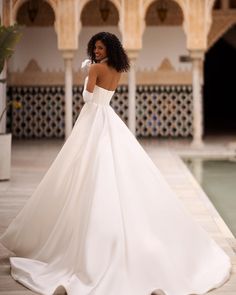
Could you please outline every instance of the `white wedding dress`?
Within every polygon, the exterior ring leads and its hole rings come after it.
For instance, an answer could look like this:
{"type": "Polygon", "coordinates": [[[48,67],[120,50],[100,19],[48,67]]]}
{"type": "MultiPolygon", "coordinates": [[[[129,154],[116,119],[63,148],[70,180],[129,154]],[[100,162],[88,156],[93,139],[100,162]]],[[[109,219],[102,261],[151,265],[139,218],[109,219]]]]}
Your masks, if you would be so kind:
{"type": "Polygon", "coordinates": [[[18,256],[10,258],[12,277],[32,290],[45,295],[52,295],[58,287],[63,286],[69,295],[149,295],[156,290],[155,294],[178,295],[203,294],[209,290],[220,286],[229,278],[231,267],[230,259],[225,253],[192,218],[168,186],[164,178],[130,131],[109,105],[113,92],[95,85],[92,101],[85,103],[77,120],[71,134],[34,193],[23,209],[13,221],[1,238],[1,242],[18,256]]]}

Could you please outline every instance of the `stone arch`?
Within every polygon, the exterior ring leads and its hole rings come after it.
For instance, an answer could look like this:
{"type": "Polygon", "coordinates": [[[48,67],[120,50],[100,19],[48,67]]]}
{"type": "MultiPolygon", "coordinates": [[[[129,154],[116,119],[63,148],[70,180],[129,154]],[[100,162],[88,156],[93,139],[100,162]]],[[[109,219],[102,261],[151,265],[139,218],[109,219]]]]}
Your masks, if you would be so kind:
{"type": "Polygon", "coordinates": [[[215,22],[213,18],[212,23],[212,27],[210,32],[208,36],[208,46],[207,50],[209,50],[224,34],[232,27],[236,24],[236,17],[235,17],[227,19],[223,23],[222,20],[215,20],[215,22]]]}
{"type": "MultiPolygon", "coordinates": [[[[79,21],[81,17],[81,14],[84,8],[88,2],[92,1],[94,0],[83,0],[79,1],[79,21]]],[[[109,0],[110,2],[114,4],[114,5],[117,9],[119,16],[120,19],[121,15],[121,2],[118,0],[109,0]]]]}
{"type": "Polygon", "coordinates": [[[80,21],[83,26],[90,25],[94,26],[107,25],[117,26],[119,23],[119,13],[116,6],[114,5],[112,1],[107,1],[108,4],[109,2],[109,16],[106,22],[102,20],[101,16],[99,12],[98,2],[95,0],[91,1],[88,1],[83,8],[80,15],[80,21]],[[90,16],[93,12],[94,13],[92,18],[88,19],[88,13],[90,16]]]}
{"type": "MultiPolygon", "coordinates": [[[[28,1],[29,0],[18,0],[15,4],[13,8],[12,19],[13,17],[12,21],[15,22],[17,17],[17,12],[18,14],[19,9],[24,3],[28,1]]],[[[53,10],[55,15],[55,21],[57,18],[57,9],[56,4],[54,0],[42,0],[48,3],[53,10]]]]}
{"type": "MultiPolygon", "coordinates": [[[[79,36],[82,27],[81,18],[83,10],[88,3],[95,0],[83,0],[79,1],[78,18],[78,34],[79,36]]],[[[121,0],[107,0],[110,2],[114,5],[117,10],[119,19],[118,26],[119,28],[120,26],[122,14],[122,9],[121,0]]]]}
{"type": "MultiPolygon", "coordinates": [[[[142,19],[142,33],[144,33],[146,25],[145,17],[146,17],[147,12],[149,8],[153,3],[157,1],[158,0],[143,0],[143,4],[142,19]]],[[[176,2],[179,6],[182,12],[183,16],[183,26],[184,28],[185,20],[185,9],[184,0],[171,0],[175,2],[176,2]]]]}
{"type": "MultiPolygon", "coordinates": [[[[150,5],[156,1],[157,0],[144,0],[143,3],[143,18],[145,18],[145,16],[150,5]]],[[[172,0],[175,2],[179,5],[181,9],[184,16],[185,16],[185,10],[184,1],[182,0],[172,0]]]]}
{"type": "MultiPolygon", "coordinates": [[[[218,2],[219,2],[221,6],[220,9],[222,9],[222,0],[209,0],[209,12],[211,15],[211,20],[209,28],[208,41],[208,46],[207,50],[208,50],[232,27],[236,24],[236,17],[233,15],[223,20],[219,19],[214,19],[212,15],[213,13],[214,7],[214,5],[218,2]]],[[[232,3],[233,2],[229,1],[229,9],[232,9],[232,3]]],[[[236,2],[235,0],[234,0],[235,2],[234,2],[236,6],[236,2]]]]}
{"type": "Polygon", "coordinates": [[[145,22],[146,26],[159,26],[163,25],[163,21],[165,20],[164,25],[170,25],[170,24],[174,26],[182,26],[184,19],[183,13],[181,8],[180,7],[176,2],[172,0],[168,0],[168,12],[166,15],[165,19],[161,22],[159,15],[157,15],[157,5],[161,2],[156,0],[151,3],[148,8],[145,17],[145,22]]]}

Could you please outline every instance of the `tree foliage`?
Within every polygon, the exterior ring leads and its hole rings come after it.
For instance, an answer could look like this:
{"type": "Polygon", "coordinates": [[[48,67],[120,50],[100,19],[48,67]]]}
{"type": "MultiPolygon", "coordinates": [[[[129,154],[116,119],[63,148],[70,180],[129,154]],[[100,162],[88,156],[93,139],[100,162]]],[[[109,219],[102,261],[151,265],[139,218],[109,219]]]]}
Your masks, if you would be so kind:
{"type": "Polygon", "coordinates": [[[5,62],[13,53],[16,45],[19,40],[21,35],[20,30],[18,25],[16,25],[8,26],[8,27],[0,25],[0,74],[3,70],[5,62]]]}

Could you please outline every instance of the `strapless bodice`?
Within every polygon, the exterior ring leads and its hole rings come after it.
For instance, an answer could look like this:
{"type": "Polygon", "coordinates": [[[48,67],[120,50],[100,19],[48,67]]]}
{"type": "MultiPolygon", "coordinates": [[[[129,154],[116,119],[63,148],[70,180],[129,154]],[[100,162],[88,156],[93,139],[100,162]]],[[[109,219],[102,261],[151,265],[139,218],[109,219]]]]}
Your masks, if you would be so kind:
{"type": "Polygon", "coordinates": [[[91,101],[91,102],[102,105],[109,105],[111,99],[115,91],[108,90],[96,85],[95,86],[93,93],[93,97],[91,101]]]}
{"type": "MultiPolygon", "coordinates": [[[[115,91],[108,90],[97,85],[95,85],[93,93],[89,93],[88,91],[90,97],[88,98],[90,99],[86,100],[84,99],[85,102],[95,103],[101,105],[109,105],[111,99],[115,91]]],[[[86,77],[84,83],[84,89],[86,89],[88,80],[88,77],[86,77]]],[[[84,97],[84,92],[83,95],[84,97]]]]}

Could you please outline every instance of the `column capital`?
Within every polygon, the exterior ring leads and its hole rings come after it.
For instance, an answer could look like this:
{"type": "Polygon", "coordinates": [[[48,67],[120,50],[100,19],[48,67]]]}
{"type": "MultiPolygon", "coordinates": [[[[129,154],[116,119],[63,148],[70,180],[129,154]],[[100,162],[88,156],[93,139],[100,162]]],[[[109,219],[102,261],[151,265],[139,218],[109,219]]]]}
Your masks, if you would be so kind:
{"type": "Polygon", "coordinates": [[[64,59],[71,59],[72,60],[74,58],[75,54],[76,51],[74,50],[61,50],[63,58],[64,59]]]}
{"type": "Polygon", "coordinates": [[[189,50],[189,53],[192,60],[201,59],[199,60],[204,60],[205,55],[205,51],[203,50],[189,50]]]}
{"type": "Polygon", "coordinates": [[[126,52],[128,56],[131,61],[136,61],[137,57],[138,59],[139,50],[135,49],[126,49],[126,52]]]}
{"type": "Polygon", "coordinates": [[[63,50],[77,50],[78,48],[79,21],[78,9],[78,2],[80,1],[74,0],[59,0],[61,1],[56,1],[57,5],[56,31],[57,32],[58,40],[58,49],[63,50]]]}

